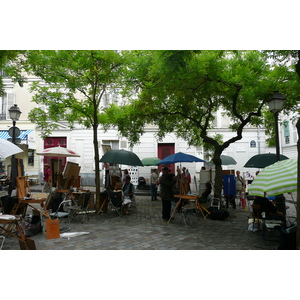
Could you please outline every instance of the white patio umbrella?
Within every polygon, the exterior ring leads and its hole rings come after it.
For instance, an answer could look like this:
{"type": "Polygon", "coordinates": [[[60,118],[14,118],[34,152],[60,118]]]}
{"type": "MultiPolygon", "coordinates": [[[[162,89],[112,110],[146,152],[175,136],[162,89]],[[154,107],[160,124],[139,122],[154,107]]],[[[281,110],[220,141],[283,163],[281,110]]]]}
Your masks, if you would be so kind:
{"type": "Polygon", "coordinates": [[[261,170],[254,180],[250,186],[248,190],[250,195],[263,196],[265,192],[269,196],[273,196],[281,194],[286,193],[297,191],[297,160],[293,159],[288,159],[281,161],[277,162],[261,170]]]}
{"type": "MultiPolygon", "coordinates": [[[[75,152],[74,151],[67,148],[62,147],[58,146],[59,147],[53,147],[44,149],[42,152],[35,153],[38,155],[53,157],[80,157],[80,155],[75,152]]],[[[59,158],[58,161],[58,169],[59,171],[62,165],[62,162],[59,158]]],[[[57,187],[58,185],[58,180],[57,182],[57,187]]],[[[59,172],[60,174],[60,171],[59,172]]]]}
{"type": "Polygon", "coordinates": [[[0,157],[5,158],[9,157],[10,156],[15,155],[15,154],[23,152],[23,150],[11,142],[8,141],[4,139],[0,139],[0,157]]]}
{"type": "Polygon", "coordinates": [[[53,147],[44,149],[42,152],[38,152],[35,154],[39,155],[57,157],[80,157],[80,155],[75,152],[74,151],[67,148],[62,147],[58,146],[59,147],[53,147]]]}

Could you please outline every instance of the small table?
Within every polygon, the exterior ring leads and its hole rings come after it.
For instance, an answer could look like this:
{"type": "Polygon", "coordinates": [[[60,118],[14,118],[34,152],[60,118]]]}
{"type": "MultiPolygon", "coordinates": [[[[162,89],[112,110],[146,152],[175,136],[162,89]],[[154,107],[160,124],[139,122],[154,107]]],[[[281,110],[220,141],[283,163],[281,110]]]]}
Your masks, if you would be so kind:
{"type": "Polygon", "coordinates": [[[174,195],[174,198],[179,198],[179,199],[171,215],[169,220],[168,220],[167,224],[169,224],[169,223],[175,214],[177,209],[179,206],[184,204],[184,202],[192,203],[189,201],[192,200],[195,204],[195,208],[199,210],[201,213],[204,219],[206,219],[206,217],[203,212],[204,209],[208,214],[210,214],[208,210],[205,210],[207,209],[200,204],[202,203],[197,203],[198,196],[196,195],[174,195]]]}

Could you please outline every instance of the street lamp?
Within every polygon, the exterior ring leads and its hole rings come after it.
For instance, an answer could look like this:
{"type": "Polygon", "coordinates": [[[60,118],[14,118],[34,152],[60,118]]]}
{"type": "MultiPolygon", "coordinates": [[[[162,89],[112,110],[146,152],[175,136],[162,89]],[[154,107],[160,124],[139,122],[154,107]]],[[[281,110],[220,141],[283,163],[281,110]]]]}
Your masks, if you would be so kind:
{"type": "Polygon", "coordinates": [[[7,111],[9,111],[9,115],[10,117],[13,121],[12,134],[11,133],[12,141],[15,145],[16,143],[16,133],[18,132],[20,135],[20,132],[18,128],[16,126],[16,121],[18,121],[20,117],[21,113],[21,112],[17,104],[15,104],[7,111]]]}
{"type": "Polygon", "coordinates": [[[277,91],[275,91],[272,97],[268,102],[269,107],[270,111],[274,114],[275,123],[275,127],[276,147],[276,161],[280,161],[280,157],[279,140],[278,118],[279,113],[283,108],[284,102],[286,99],[282,94],[277,91]]]}

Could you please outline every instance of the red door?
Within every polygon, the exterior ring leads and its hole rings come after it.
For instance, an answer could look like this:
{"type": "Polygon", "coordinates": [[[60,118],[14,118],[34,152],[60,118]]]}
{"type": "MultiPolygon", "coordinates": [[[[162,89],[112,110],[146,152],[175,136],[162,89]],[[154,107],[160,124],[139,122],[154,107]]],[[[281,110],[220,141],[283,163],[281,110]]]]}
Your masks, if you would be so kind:
{"type": "MultiPolygon", "coordinates": [[[[67,141],[66,137],[49,137],[44,140],[44,149],[61,146],[66,148],[66,141],[67,141]]],[[[61,163],[60,164],[62,167],[61,172],[64,168],[66,163],[66,157],[54,157],[44,156],[44,164],[49,164],[50,167],[51,165],[51,160],[56,160],[60,159],[61,163]]]]}
{"type": "MultiPolygon", "coordinates": [[[[173,143],[162,143],[158,144],[158,158],[162,159],[166,157],[175,153],[175,144],[173,143]]],[[[168,165],[164,165],[162,166],[166,166],[170,168],[171,172],[175,174],[175,166],[174,164],[170,164],[168,165]]]]}

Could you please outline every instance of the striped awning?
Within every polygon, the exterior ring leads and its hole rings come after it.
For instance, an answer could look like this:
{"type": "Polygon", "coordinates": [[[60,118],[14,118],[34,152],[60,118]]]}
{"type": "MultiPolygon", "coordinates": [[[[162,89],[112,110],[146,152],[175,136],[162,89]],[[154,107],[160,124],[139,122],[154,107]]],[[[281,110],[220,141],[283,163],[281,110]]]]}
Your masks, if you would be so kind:
{"type": "Polygon", "coordinates": [[[279,161],[261,170],[248,189],[249,194],[255,196],[264,196],[266,192],[268,196],[273,196],[286,193],[293,192],[297,191],[297,179],[298,175],[297,170],[297,159],[288,159],[286,160],[279,161]]]}
{"type": "MultiPolygon", "coordinates": [[[[21,132],[18,138],[20,138],[22,140],[27,140],[28,136],[28,134],[32,132],[34,130],[23,130],[19,131],[21,132]]],[[[8,131],[0,131],[0,138],[2,139],[6,139],[11,138],[8,133],[8,131]]]]}

